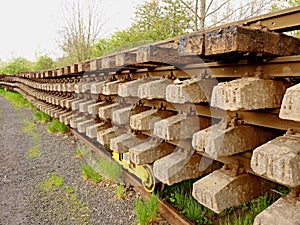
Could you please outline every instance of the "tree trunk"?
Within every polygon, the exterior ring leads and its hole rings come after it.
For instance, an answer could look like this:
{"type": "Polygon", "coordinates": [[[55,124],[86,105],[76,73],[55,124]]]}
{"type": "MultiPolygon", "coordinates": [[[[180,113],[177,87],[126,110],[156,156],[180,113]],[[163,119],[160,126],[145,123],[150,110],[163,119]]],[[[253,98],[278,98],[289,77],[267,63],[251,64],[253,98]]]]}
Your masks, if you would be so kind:
{"type": "Polygon", "coordinates": [[[200,24],[200,29],[198,30],[203,31],[205,26],[206,8],[206,0],[201,0],[200,11],[200,19],[201,17],[200,24]]]}

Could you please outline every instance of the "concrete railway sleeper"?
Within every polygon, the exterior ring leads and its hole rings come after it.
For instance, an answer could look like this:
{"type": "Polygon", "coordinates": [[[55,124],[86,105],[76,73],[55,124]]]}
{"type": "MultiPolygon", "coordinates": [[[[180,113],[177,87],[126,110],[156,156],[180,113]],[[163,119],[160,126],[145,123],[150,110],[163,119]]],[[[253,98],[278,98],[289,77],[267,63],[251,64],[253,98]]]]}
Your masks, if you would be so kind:
{"type": "Polygon", "coordinates": [[[258,225],[267,224],[296,224],[300,223],[299,201],[300,193],[300,99],[300,39],[289,36],[279,32],[293,30],[300,27],[292,18],[300,16],[300,6],[292,9],[226,25],[197,33],[171,39],[92,60],[48,71],[26,72],[12,76],[0,76],[0,86],[20,93],[39,109],[73,128],[100,148],[106,147],[108,153],[126,169],[140,178],[144,187],[148,192],[152,192],[159,181],[170,186],[188,179],[199,179],[193,186],[193,197],[201,204],[218,213],[230,207],[239,205],[264,194],[272,189],[276,183],[293,189],[289,195],[280,199],[256,217],[254,224],[258,225]],[[271,219],[275,216],[278,220],[271,219]]]}

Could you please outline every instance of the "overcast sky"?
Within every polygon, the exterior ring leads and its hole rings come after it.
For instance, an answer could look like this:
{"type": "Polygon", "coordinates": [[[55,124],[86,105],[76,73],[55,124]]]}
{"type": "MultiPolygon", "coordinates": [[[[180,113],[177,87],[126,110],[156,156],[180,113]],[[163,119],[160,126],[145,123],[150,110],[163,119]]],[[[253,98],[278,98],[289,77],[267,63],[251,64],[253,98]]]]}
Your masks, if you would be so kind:
{"type": "MultiPolygon", "coordinates": [[[[56,44],[58,28],[62,22],[60,18],[61,12],[61,8],[63,0],[0,0],[0,27],[1,31],[0,42],[0,59],[4,61],[8,60],[13,57],[23,56],[31,60],[35,60],[35,52],[41,53],[46,52],[54,58],[58,56],[59,51],[56,44]]],[[[106,23],[104,29],[106,36],[119,29],[127,28],[130,25],[134,10],[137,4],[143,2],[143,0],[99,0],[99,8],[103,9],[105,19],[106,23]]]]}

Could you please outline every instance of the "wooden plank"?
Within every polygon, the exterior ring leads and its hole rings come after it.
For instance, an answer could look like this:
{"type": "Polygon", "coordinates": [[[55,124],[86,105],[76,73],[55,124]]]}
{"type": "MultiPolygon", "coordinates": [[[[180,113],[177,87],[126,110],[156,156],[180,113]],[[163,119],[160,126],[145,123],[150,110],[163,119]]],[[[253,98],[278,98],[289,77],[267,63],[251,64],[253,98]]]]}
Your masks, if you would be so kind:
{"type": "Polygon", "coordinates": [[[277,33],[264,31],[257,29],[252,29],[247,27],[237,26],[231,26],[220,30],[216,30],[212,32],[206,34],[205,39],[205,56],[220,56],[223,60],[225,56],[230,56],[230,58],[236,58],[240,59],[240,57],[269,57],[281,56],[300,55],[300,39],[277,33]]]}
{"type": "Polygon", "coordinates": [[[102,58],[99,58],[95,59],[90,62],[90,70],[93,71],[97,71],[102,69],[102,58]]]}
{"type": "Polygon", "coordinates": [[[140,47],[137,51],[136,63],[149,63],[170,64],[172,65],[177,64],[182,65],[187,64],[200,63],[202,62],[199,58],[198,56],[191,56],[183,57],[179,56],[178,51],[178,49],[168,48],[159,47],[151,45],[148,46],[140,47]]]}
{"type": "Polygon", "coordinates": [[[136,62],[136,53],[130,52],[120,52],[122,53],[118,53],[115,55],[116,61],[116,66],[121,67],[133,64],[136,62]]]}
{"type": "Polygon", "coordinates": [[[64,75],[69,75],[71,72],[71,66],[65,66],[64,69],[64,75]]]}
{"type": "Polygon", "coordinates": [[[204,45],[205,41],[204,34],[191,34],[193,35],[188,35],[181,37],[178,48],[179,55],[181,56],[194,55],[203,55],[205,54],[205,50],[204,45]]]}
{"type": "Polygon", "coordinates": [[[57,71],[57,76],[61,76],[64,75],[64,68],[58,68],[57,71]]]}
{"type": "Polygon", "coordinates": [[[116,60],[115,56],[104,56],[106,57],[102,57],[102,69],[106,69],[115,68],[116,66],[116,60]]]}
{"type": "Polygon", "coordinates": [[[78,73],[78,64],[73,64],[71,67],[71,73],[78,73]]]}
{"type": "Polygon", "coordinates": [[[78,63],[78,72],[80,73],[81,72],[85,72],[90,70],[90,61],[84,61],[86,62],[82,62],[78,63]]]}

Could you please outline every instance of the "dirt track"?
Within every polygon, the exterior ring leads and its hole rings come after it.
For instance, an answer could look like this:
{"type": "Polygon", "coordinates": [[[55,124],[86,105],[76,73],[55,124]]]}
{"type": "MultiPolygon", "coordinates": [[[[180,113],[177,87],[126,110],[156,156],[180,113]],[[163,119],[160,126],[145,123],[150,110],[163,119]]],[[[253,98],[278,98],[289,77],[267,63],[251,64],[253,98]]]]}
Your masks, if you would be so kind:
{"type": "Polygon", "coordinates": [[[115,188],[104,183],[96,186],[83,180],[80,169],[83,160],[74,158],[77,145],[76,141],[61,135],[54,135],[47,132],[45,126],[34,121],[31,110],[27,109],[16,110],[4,98],[0,97],[0,225],[35,224],[101,224],[105,225],[110,224],[134,224],[135,219],[133,210],[134,202],[134,197],[129,197],[124,200],[117,199],[115,192],[115,188]],[[64,178],[61,186],[46,188],[41,185],[54,176],[64,178]]]}

